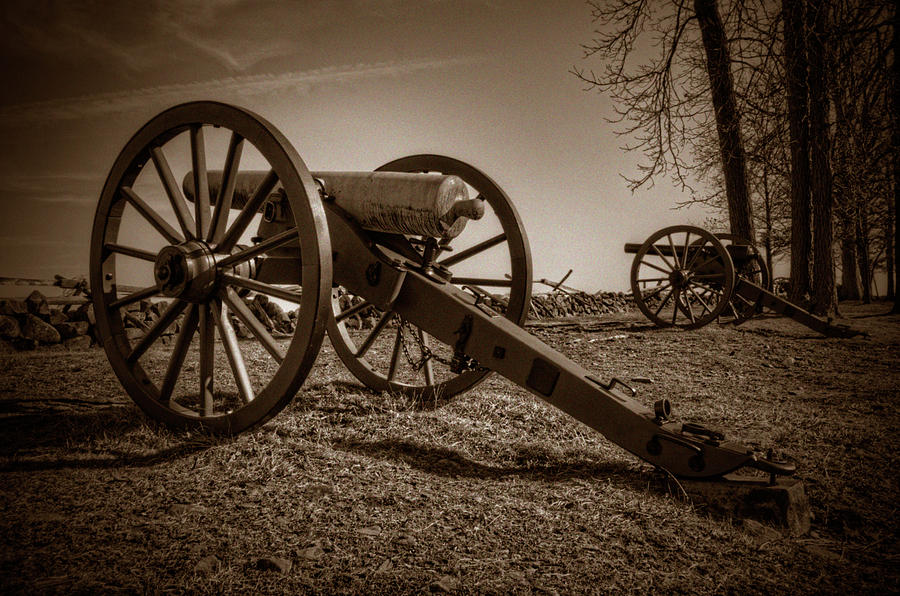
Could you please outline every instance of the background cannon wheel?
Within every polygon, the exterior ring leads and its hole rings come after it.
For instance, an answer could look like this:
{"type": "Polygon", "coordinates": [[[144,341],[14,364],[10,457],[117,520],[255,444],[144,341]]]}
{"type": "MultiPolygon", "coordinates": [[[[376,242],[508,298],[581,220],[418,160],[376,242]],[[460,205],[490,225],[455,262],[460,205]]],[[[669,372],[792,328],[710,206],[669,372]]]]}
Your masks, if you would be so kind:
{"type": "Polygon", "coordinates": [[[292,400],[315,360],[323,339],[331,282],[330,243],[323,210],[314,181],[293,147],[272,125],[252,112],[217,102],[196,102],[179,105],[156,116],[135,134],[118,156],[103,188],[92,228],[90,274],[98,332],[114,371],[133,400],[151,417],[167,424],[234,433],[262,424],[292,400]],[[242,163],[270,170],[251,201],[239,211],[230,211],[233,185],[211,201],[206,181],[207,163],[221,165],[229,175],[236,175],[242,163]],[[296,246],[302,263],[302,293],[251,279],[254,258],[267,251],[296,246]],[[288,196],[296,228],[247,248],[243,246],[260,205],[277,185],[288,196]],[[292,334],[276,334],[260,324],[237,293],[246,289],[299,304],[292,334]],[[193,170],[197,199],[191,207],[176,180],[193,170]],[[154,301],[159,317],[137,322],[133,308],[142,301],[154,301]],[[142,288],[122,296],[119,286],[137,286],[142,288]],[[238,339],[235,327],[250,339],[238,339]],[[140,324],[128,329],[125,320],[140,324]]]}
{"type": "MultiPolygon", "coordinates": [[[[524,323],[530,306],[532,275],[530,249],[520,217],[509,198],[497,184],[478,169],[456,159],[437,155],[416,155],[398,159],[380,167],[377,171],[416,172],[433,172],[459,176],[468,184],[470,199],[480,195],[486,202],[485,215],[481,220],[469,223],[464,232],[448,245],[441,245],[436,261],[454,274],[451,283],[482,295],[488,303],[501,310],[506,318],[520,325],[524,323]]],[[[456,374],[450,370],[453,349],[391,312],[383,312],[338,288],[333,297],[333,317],[329,317],[328,333],[337,354],[354,375],[370,389],[400,393],[427,400],[451,397],[473,387],[490,373],[476,370],[456,374]]],[[[395,252],[416,263],[422,263],[422,238],[389,235],[381,237],[380,247],[395,252]]]]}
{"type": "Polygon", "coordinates": [[[634,258],[631,271],[631,285],[635,303],[646,317],[660,327],[676,326],[686,329],[699,328],[718,318],[729,306],[733,293],[735,281],[735,269],[727,249],[711,232],[692,226],[680,225],[665,228],[652,234],[640,247],[634,258]]]}
{"type": "MultiPolygon", "coordinates": [[[[747,259],[739,261],[733,259],[736,274],[739,279],[743,279],[768,290],[770,279],[770,272],[762,255],[753,243],[746,239],[733,234],[720,233],[715,235],[727,248],[731,245],[748,247],[747,259]]],[[[732,296],[729,306],[723,314],[724,322],[739,325],[761,312],[760,304],[762,297],[755,301],[749,301],[735,292],[732,296]]]]}

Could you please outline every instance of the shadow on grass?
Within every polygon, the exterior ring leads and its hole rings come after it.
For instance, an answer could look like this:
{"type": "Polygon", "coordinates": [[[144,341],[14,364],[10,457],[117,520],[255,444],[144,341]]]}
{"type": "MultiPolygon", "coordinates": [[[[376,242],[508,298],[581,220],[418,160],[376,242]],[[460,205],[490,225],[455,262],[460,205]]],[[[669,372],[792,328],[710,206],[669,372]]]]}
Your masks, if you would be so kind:
{"type": "MultiPolygon", "coordinates": [[[[0,418],[0,457],[7,461],[0,463],[0,473],[62,469],[94,469],[149,466],[179,458],[208,448],[216,443],[217,439],[205,436],[174,434],[163,440],[172,446],[136,454],[133,442],[128,437],[146,428],[152,434],[160,436],[164,431],[146,418],[136,407],[124,404],[120,406],[94,408],[88,411],[71,411],[55,409],[33,412],[31,407],[16,415],[0,418]],[[133,448],[97,447],[96,444],[110,442],[110,437],[120,437],[119,443],[133,448]]],[[[6,415],[16,408],[7,399],[3,409],[6,415]]]]}
{"type": "MultiPolygon", "coordinates": [[[[452,449],[424,445],[402,440],[385,440],[369,442],[346,440],[339,440],[332,443],[334,448],[371,457],[403,463],[426,472],[452,477],[476,478],[485,480],[512,477],[524,478],[544,482],[557,482],[571,479],[616,478],[620,483],[638,490],[646,490],[648,482],[647,472],[627,462],[600,463],[591,461],[577,462],[559,462],[549,461],[545,463],[499,466],[484,464],[468,459],[452,449]]],[[[549,459],[546,454],[534,453],[535,458],[549,459]]]]}

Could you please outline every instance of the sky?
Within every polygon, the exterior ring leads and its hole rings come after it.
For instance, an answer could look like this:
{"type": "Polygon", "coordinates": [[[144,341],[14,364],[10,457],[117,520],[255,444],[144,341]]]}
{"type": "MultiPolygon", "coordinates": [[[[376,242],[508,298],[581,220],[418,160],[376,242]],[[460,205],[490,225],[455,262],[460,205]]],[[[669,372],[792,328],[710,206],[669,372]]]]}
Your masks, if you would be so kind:
{"type": "Polygon", "coordinates": [[[592,38],[590,9],[583,1],[350,0],[277,2],[242,0],[113,2],[30,2],[6,0],[0,8],[0,55],[5,83],[0,90],[0,236],[0,277],[87,276],[92,220],[102,185],[117,155],[132,134],[160,111],[182,102],[207,99],[242,105],[269,120],[287,136],[311,170],[371,170],[399,156],[434,152],[466,161],[490,175],[511,197],[523,221],[531,247],[535,278],[559,279],[570,269],[574,270],[565,285],[589,291],[627,289],[631,257],[622,252],[624,242],[639,242],[664,225],[703,222],[708,215],[699,209],[673,209],[686,196],[661,178],[654,187],[631,192],[621,174],[634,174],[641,157],[620,149],[629,140],[616,136],[609,99],[584,87],[569,71],[574,67],[599,67],[598,62],[584,59],[581,45],[592,38]]]}

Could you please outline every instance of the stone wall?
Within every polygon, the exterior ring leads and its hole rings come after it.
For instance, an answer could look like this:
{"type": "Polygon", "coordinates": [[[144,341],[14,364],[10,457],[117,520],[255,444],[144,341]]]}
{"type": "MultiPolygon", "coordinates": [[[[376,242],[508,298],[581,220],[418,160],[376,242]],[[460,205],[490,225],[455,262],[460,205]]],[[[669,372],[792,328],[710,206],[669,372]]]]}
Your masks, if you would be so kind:
{"type": "Polygon", "coordinates": [[[40,346],[55,346],[60,349],[87,349],[94,343],[92,311],[88,313],[88,304],[63,309],[51,308],[46,299],[40,292],[34,291],[25,299],[0,299],[0,347],[9,347],[19,350],[32,350],[40,346]]]}
{"type": "Polygon", "coordinates": [[[631,294],[622,292],[600,292],[596,294],[581,292],[566,293],[562,292],[554,292],[533,295],[528,319],[536,320],[569,316],[590,315],[599,315],[626,312],[635,308],[631,294]]]}
{"type": "MultiPolygon", "coordinates": [[[[84,349],[98,344],[92,303],[51,309],[42,293],[35,291],[24,300],[14,299],[0,299],[0,346],[20,350],[31,350],[42,346],[71,349],[84,349]]],[[[538,320],[572,316],[600,315],[630,311],[635,307],[631,295],[621,292],[602,292],[595,294],[580,292],[554,292],[533,295],[528,320],[538,320]]],[[[241,298],[252,313],[274,337],[287,337],[293,334],[297,313],[293,310],[285,310],[265,296],[258,294],[241,298]]],[[[132,340],[139,339],[154,325],[167,308],[169,302],[144,300],[124,308],[123,315],[126,336],[132,340]]],[[[347,319],[347,325],[353,328],[371,328],[376,321],[374,314],[365,312],[347,319]]],[[[181,328],[185,315],[181,315],[162,335],[160,341],[164,344],[170,343],[181,328]]],[[[252,333],[237,316],[231,313],[231,321],[238,338],[252,338],[252,333]]],[[[360,299],[344,295],[339,298],[342,310],[348,308],[360,299]]],[[[486,298],[488,305],[502,313],[505,308],[503,300],[486,298]]]]}

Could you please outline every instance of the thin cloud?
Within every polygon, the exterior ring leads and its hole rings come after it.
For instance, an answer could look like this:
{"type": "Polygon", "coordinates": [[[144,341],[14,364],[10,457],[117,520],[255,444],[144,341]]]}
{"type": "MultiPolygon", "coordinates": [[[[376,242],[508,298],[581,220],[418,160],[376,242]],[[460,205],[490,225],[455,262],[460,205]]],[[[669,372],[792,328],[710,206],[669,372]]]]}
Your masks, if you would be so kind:
{"type": "MultiPolygon", "coordinates": [[[[0,177],[3,181],[5,197],[13,197],[17,201],[41,202],[59,205],[63,204],[80,205],[92,204],[96,202],[96,195],[103,182],[103,178],[93,175],[71,174],[44,174],[40,176],[24,176],[6,172],[0,177]]],[[[6,199],[0,199],[0,204],[8,203],[6,199]]]]}
{"type": "Polygon", "coordinates": [[[416,60],[400,62],[382,62],[281,73],[242,76],[183,84],[179,84],[13,105],[0,109],[0,127],[12,127],[81,119],[145,109],[149,102],[170,103],[194,97],[215,97],[227,94],[239,94],[243,96],[265,95],[273,92],[291,88],[304,91],[317,84],[328,83],[346,83],[372,78],[409,75],[418,72],[469,64],[483,60],[481,56],[472,55],[453,58],[416,60]]]}

